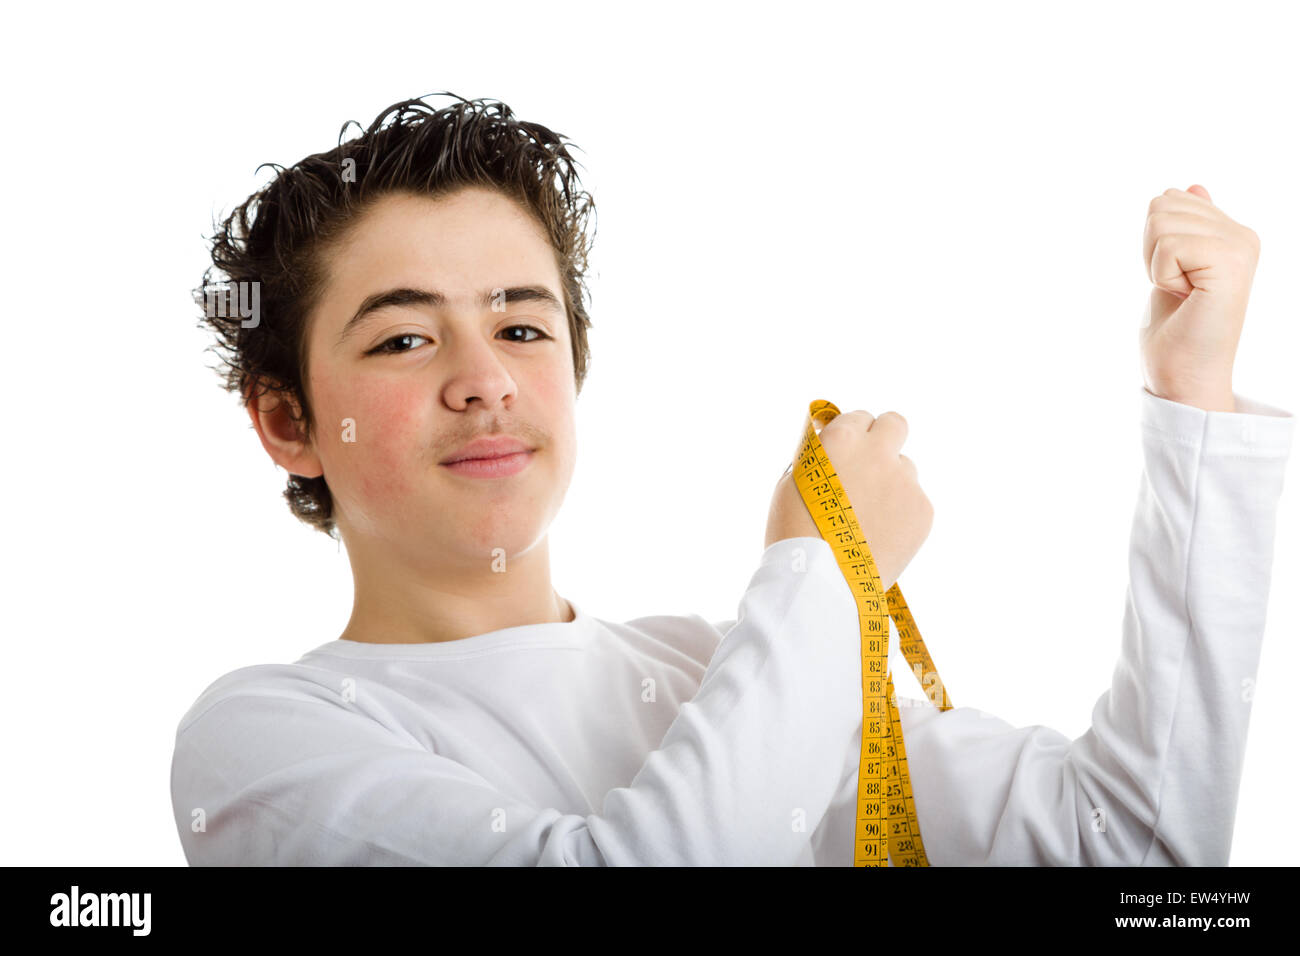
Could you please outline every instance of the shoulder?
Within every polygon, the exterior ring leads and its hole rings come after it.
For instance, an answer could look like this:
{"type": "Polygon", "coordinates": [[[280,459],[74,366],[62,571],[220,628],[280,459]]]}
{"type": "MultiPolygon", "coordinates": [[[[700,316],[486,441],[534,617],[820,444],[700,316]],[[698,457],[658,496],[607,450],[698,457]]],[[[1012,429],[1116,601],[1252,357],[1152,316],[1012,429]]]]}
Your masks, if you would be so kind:
{"type": "Polygon", "coordinates": [[[639,652],[670,663],[692,663],[706,668],[723,636],[723,631],[698,614],[674,615],[662,614],[637,617],[623,622],[601,622],[604,628],[618,639],[625,648],[634,652],[639,652]]]}
{"type": "Polygon", "coordinates": [[[212,710],[240,701],[276,700],[280,701],[336,705],[340,699],[341,679],[337,672],[302,663],[269,663],[242,667],[223,674],[205,688],[181,718],[176,731],[180,735],[212,710]]]}

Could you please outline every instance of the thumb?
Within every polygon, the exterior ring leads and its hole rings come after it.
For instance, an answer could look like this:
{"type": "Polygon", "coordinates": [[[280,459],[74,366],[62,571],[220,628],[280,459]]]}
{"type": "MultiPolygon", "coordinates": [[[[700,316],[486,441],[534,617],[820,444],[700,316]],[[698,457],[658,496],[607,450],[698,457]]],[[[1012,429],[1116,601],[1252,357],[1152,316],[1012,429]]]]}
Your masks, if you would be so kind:
{"type": "Polygon", "coordinates": [[[1212,201],[1209,193],[1204,187],[1198,184],[1194,184],[1189,187],[1187,191],[1199,196],[1207,200],[1212,201]]]}

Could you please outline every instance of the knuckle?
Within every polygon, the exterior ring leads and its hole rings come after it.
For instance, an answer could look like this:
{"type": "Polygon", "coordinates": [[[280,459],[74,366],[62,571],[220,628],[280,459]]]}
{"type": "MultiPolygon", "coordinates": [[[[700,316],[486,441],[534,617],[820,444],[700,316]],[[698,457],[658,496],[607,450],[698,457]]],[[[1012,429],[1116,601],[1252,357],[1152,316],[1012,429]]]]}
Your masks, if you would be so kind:
{"type": "Polygon", "coordinates": [[[887,414],[896,420],[901,429],[905,440],[911,430],[908,421],[902,414],[895,411],[890,411],[887,414]]]}
{"type": "Polygon", "coordinates": [[[863,410],[854,410],[846,413],[842,413],[834,418],[825,425],[823,430],[832,430],[832,433],[849,428],[856,428],[872,420],[874,416],[863,410]]]}
{"type": "Polygon", "coordinates": [[[1170,218],[1171,214],[1167,211],[1162,209],[1157,209],[1149,214],[1146,225],[1146,230],[1149,235],[1157,236],[1168,231],[1170,227],[1170,218]]]}
{"type": "Polygon", "coordinates": [[[821,436],[828,436],[832,439],[845,436],[865,434],[875,419],[870,413],[860,410],[838,415],[822,428],[821,436]]]}

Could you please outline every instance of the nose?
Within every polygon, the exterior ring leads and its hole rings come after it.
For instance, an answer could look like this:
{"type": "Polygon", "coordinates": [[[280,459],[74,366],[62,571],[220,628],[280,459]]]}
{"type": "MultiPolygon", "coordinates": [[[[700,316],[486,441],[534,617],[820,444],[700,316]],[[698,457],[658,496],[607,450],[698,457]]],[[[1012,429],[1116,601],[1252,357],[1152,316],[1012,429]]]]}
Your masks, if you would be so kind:
{"type": "Polygon", "coordinates": [[[478,400],[481,406],[491,409],[512,400],[517,392],[517,385],[507,369],[488,343],[475,340],[457,346],[457,352],[451,356],[453,371],[444,388],[444,400],[449,407],[458,411],[465,409],[471,401],[478,400]]]}

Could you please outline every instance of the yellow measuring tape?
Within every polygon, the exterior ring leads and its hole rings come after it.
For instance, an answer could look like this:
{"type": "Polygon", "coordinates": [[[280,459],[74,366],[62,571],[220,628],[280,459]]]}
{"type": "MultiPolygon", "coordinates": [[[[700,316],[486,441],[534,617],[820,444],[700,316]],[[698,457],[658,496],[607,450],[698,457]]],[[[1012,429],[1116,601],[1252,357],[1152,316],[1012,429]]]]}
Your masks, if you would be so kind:
{"type": "Polygon", "coordinates": [[[854,866],[898,866],[928,866],[916,813],[897,702],[888,663],[889,620],[891,616],[900,635],[900,647],[922,686],[932,677],[941,696],[940,711],[953,707],[896,581],[882,597],[883,584],[852,507],[817,434],[816,423],[827,424],[841,412],[833,403],[820,400],[810,403],[806,431],[793,466],[793,479],[821,537],[830,545],[858,606],[861,636],[863,717],[854,853],[854,866]]]}

